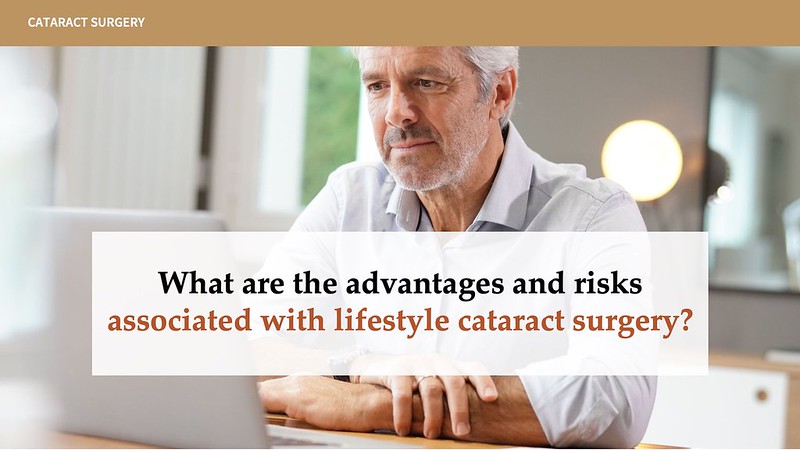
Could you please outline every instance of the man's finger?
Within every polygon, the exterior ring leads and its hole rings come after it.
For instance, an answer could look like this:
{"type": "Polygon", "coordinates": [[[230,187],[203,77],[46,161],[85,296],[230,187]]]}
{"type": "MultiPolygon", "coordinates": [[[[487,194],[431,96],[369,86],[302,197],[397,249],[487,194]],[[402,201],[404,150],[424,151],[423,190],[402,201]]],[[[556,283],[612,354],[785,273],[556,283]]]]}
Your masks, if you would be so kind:
{"type": "Polygon", "coordinates": [[[497,389],[491,376],[487,375],[470,375],[469,378],[470,383],[474,386],[479,397],[484,401],[493,401],[497,399],[498,395],[497,389]]]}
{"type": "Polygon", "coordinates": [[[439,379],[441,379],[447,399],[453,433],[457,436],[464,436],[470,433],[468,388],[464,376],[444,376],[439,379]]]}
{"type": "Polygon", "coordinates": [[[414,379],[409,376],[395,376],[389,378],[389,387],[392,393],[393,415],[393,423],[397,434],[404,437],[410,433],[412,418],[414,379]]]}
{"type": "Polygon", "coordinates": [[[427,376],[419,380],[418,388],[422,402],[424,415],[423,432],[425,437],[432,439],[438,438],[441,433],[443,418],[443,401],[442,397],[443,391],[443,386],[441,382],[437,377],[431,376],[427,376]]]}

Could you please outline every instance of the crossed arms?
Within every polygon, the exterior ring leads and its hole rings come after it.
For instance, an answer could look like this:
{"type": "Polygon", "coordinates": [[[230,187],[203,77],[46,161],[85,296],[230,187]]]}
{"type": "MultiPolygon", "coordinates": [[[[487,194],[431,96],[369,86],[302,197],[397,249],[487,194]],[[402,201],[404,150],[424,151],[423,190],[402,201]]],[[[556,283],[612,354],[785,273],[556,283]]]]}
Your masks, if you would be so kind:
{"type": "Polygon", "coordinates": [[[346,383],[322,376],[290,376],[259,382],[259,394],[266,410],[284,412],[289,416],[325,429],[364,432],[396,429],[393,400],[401,402],[408,400],[411,406],[410,434],[421,435],[431,438],[443,437],[491,443],[499,443],[524,446],[540,446],[549,444],[519,378],[514,376],[492,377],[497,393],[496,399],[489,401],[482,400],[471,383],[463,383],[461,392],[468,398],[468,410],[462,412],[468,414],[469,432],[456,435],[441,378],[428,377],[419,382],[418,391],[406,398],[393,398],[392,391],[380,385],[346,383]]]}

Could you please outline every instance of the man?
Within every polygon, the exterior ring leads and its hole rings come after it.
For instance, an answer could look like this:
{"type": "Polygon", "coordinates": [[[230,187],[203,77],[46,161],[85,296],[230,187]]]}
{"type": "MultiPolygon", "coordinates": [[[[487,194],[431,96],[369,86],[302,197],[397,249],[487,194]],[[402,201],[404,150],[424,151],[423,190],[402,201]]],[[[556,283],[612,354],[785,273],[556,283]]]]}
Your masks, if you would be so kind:
{"type": "MultiPolygon", "coordinates": [[[[509,120],[517,88],[518,49],[514,47],[377,47],[356,49],[373,128],[383,164],[351,164],[337,170],[295,224],[295,230],[328,231],[645,231],[634,201],[624,190],[609,181],[587,179],[582,167],[552,164],[530,150],[509,120]]],[[[590,446],[630,447],[639,442],[647,426],[655,394],[654,377],[539,377],[524,375],[513,377],[360,377],[355,384],[320,377],[290,377],[262,382],[260,390],[265,407],[325,428],[359,431],[393,429],[398,432],[519,445],[590,446]]],[[[369,355],[353,355],[348,364],[369,364],[369,355]]]]}

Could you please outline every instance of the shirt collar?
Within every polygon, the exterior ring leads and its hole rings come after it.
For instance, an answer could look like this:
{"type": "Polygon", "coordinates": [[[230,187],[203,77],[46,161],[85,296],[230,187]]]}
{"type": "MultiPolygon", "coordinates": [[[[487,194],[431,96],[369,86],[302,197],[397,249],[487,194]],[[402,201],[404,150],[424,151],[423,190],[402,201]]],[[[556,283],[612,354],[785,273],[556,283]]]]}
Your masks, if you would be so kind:
{"type": "Polygon", "coordinates": [[[404,230],[409,231],[417,231],[421,221],[421,215],[422,205],[415,191],[405,190],[396,183],[387,205],[386,212],[395,215],[395,221],[398,226],[404,230]]]}
{"type": "MultiPolygon", "coordinates": [[[[516,230],[522,230],[527,212],[528,196],[532,185],[533,169],[533,153],[527,146],[521,136],[512,123],[508,123],[509,128],[504,150],[496,176],[488,195],[469,230],[474,230],[481,222],[492,222],[516,230]]],[[[426,227],[422,226],[422,206],[416,192],[403,189],[399,185],[395,185],[385,212],[395,215],[396,225],[407,231],[416,231],[426,227]]]]}
{"type": "Polygon", "coordinates": [[[527,146],[513,124],[509,122],[509,130],[500,164],[492,186],[475,220],[473,226],[483,222],[489,222],[502,225],[518,231],[523,229],[527,213],[528,198],[532,184],[534,160],[534,154],[527,146]]]}

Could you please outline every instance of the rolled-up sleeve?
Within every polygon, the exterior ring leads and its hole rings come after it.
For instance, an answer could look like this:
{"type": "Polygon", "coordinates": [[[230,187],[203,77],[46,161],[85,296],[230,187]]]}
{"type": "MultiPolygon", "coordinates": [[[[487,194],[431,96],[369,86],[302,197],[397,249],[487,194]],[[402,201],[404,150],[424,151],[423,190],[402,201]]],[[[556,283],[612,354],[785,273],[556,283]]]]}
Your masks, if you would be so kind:
{"type": "Polygon", "coordinates": [[[647,428],[655,397],[657,377],[639,376],[567,376],[561,377],[537,376],[521,373],[520,378],[533,408],[550,444],[556,447],[599,447],[632,448],[640,442],[647,428]]]}

